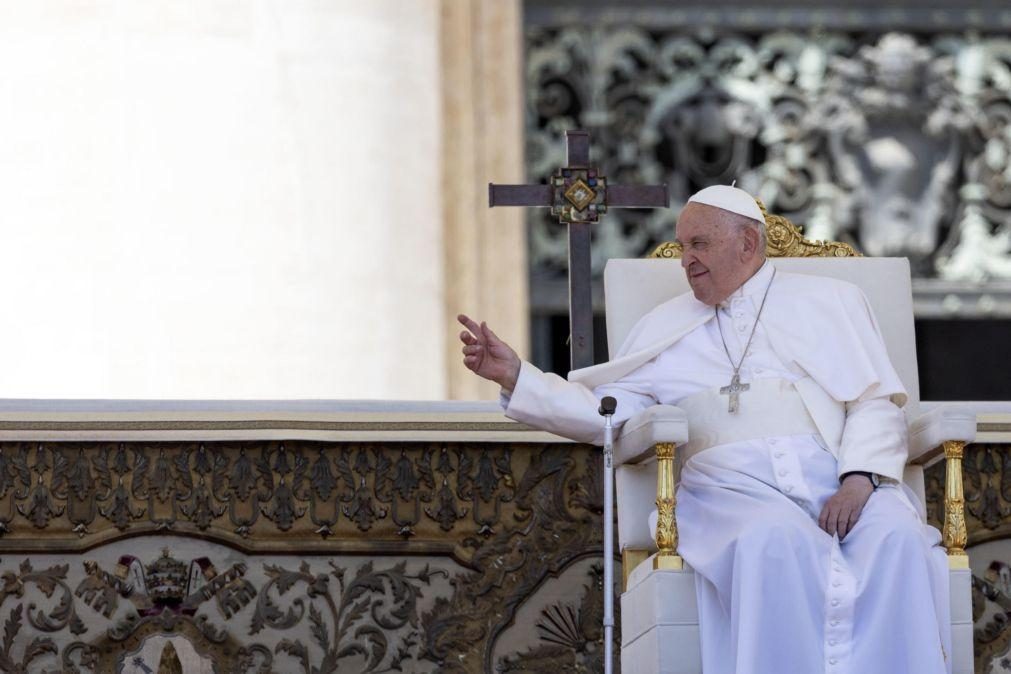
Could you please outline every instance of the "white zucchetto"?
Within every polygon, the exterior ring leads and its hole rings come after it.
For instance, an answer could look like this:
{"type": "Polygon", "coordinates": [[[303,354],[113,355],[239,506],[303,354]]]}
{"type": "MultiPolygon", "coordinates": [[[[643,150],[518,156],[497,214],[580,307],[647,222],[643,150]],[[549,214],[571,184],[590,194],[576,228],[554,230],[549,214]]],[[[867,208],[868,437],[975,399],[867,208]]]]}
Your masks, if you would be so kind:
{"type": "Polygon", "coordinates": [[[717,185],[703,188],[688,199],[688,203],[695,202],[705,204],[738,214],[755,220],[761,223],[765,222],[762,212],[754,198],[748,193],[736,187],[723,185],[717,185]]]}

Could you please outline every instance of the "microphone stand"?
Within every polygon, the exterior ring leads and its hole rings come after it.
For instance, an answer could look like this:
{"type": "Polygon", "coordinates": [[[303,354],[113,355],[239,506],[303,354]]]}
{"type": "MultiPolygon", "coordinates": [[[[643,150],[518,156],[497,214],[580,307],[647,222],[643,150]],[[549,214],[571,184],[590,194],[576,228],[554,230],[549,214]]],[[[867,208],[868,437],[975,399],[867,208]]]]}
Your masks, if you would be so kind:
{"type": "Polygon", "coordinates": [[[603,508],[604,530],[603,536],[604,576],[603,582],[604,604],[603,626],[604,634],[604,674],[613,674],[613,629],[614,625],[613,596],[614,554],[613,548],[614,532],[614,496],[613,433],[612,417],[615,412],[617,403],[615,398],[608,396],[602,399],[598,412],[604,417],[604,445],[603,449],[604,475],[604,503],[603,508]]]}

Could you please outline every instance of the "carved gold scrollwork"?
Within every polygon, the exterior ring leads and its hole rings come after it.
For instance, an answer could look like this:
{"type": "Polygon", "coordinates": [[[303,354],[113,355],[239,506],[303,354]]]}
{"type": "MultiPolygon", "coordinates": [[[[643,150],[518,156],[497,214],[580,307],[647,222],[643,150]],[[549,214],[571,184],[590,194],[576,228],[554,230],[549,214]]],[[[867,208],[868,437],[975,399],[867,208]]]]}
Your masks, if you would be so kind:
{"type": "Polygon", "coordinates": [[[355,552],[387,549],[410,539],[418,552],[447,553],[467,564],[475,547],[462,541],[473,536],[488,538],[513,517],[516,485],[511,447],[499,444],[453,446],[423,443],[392,443],[387,446],[356,443],[264,442],[240,443],[174,442],[84,446],[68,443],[0,443],[0,551],[76,552],[129,535],[166,531],[212,539],[250,553],[285,550],[295,543],[317,550],[355,552]]]}
{"type": "Polygon", "coordinates": [[[946,441],[943,445],[946,463],[946,472],[944,506],[945,512],[943,530],[943,541],[948,553],[949,565],[953,568],[968,568],[968,557],[965,551],[968,538],[965,516],[965,502],[963,489],[962,466],[965,445],[965,441],[946,441]]]}
{"type": "MultiPolygon", "coordinates": [[[[782,216],[769,213],[760,199],[755,199],[765,216],[767,241],[766,252],[767,257],[855,257],[862,256],[851,245],[841,242],[832,242],[812,241],[804,238],[801,228],[782,216]]],[[[682,253],[681,245],[675,242],[665,242],[656,247],[648,257],[680,259],[682,253]]]]}
{"type": "Polygon", "coordinates": [[[656,537],[659,552],[654,559],[654,569],[680,569],[684,566],[681,557],[677,554],[678,534],[675,513],[676,502],[674,469],[675,443],[659,443],[655,445],[658,469],[656,502],[658,514],[656,537]]]}

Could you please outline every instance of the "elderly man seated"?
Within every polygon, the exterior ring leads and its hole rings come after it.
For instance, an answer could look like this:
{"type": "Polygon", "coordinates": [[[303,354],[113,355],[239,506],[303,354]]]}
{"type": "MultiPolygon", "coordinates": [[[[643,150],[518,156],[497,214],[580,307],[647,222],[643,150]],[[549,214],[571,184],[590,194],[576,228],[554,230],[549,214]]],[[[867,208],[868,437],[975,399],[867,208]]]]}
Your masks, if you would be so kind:
{"type": "Polygon", "coordinates": [[[583,442],[601,444],[604,426],[597,410],[601,396],[617,398],[616,425],[652,404],[675,404],[688,412],[691,440],[684,453],[677,507],[681,554],[696,572],[703,670],[707,674],[845,674],[943,674],[948,668],[948,567],[938,531],[923,524],[901,481],[907,454],[905,391],[892,366],[868,303],[858,287],[838,280],[779,272],[765,257],[764,219],[752,196],[734,187],[714,186],[696,193],[679,215],[676,232],[683,249],[682,264],[692,291],[658,306],[636,325],[613,361],[594,367],[591,379],[605,382],[592,390],[524,363],[488,326],[461,315],[464,364],[476,374],[500,384],[508,417],[583,442]]]}

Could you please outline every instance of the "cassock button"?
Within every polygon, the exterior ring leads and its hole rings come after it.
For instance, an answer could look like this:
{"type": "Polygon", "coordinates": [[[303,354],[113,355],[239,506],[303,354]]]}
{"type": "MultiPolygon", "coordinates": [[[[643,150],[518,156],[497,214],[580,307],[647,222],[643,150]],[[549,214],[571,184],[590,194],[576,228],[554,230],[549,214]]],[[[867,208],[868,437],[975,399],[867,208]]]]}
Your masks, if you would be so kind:
{"type": "Polygon", "coordinates": [[[780,451],[778,451],[773,455],[777,458],[781,458],[784,456],[784,452],[780,451]]]}
{"type": "Polygon", "coordinates": [[[777,442],[775,438],[771,438],[767,441],[772,445],[775,445],[776,443],[777,442]]]}
{"type": "Polygon", "coordinates": [[[792,492],[793,488],[793,486],[791,485],[787,485],[784,487],[784,491],[787,493],[788,493],[792,492]]]}
{"type": "Polygon", "coordinates": [[[836,581],[832,583],[833,588],[834,587],[838,587],[842,584],[841,583],[840,581],[836,581]]]}
{"type": "Polygon", "coordinates": [[[780,477],[784,477],[787,475],[787,471],[785,470],[781,470],[777,472],[780,477]]]}
{"type": "Polygon", "coordinates": [[[830,622],[830,625],[834,627],[837,626],[838,626],[839,622],[837,619],[835,619],[830,622]]]}
{"type": "Polygon", "coordinates": [[[738,326],[738,331],[743,333],[744,332],[746,331],[748,326],[743,324],[739,325],[738,326]]]}
{"type": "Polygon", "coordinates": [[[837,660],[834,658],[833,658],[829,660],[829,664],[832,665],[833,665],[837,664],[837,660]]]}
{"type": "Polygon", "coordinates": [[[838,599],[834,599],[831,601],[831,605],[834,607],[838,606],[840,602],[838,599]]]}
{"type": "Polygon", "coordinates": [[[832,639],[828,641],[828,645],[831,646],[835,646],[837,642],[833,639],[832,639]]]}

